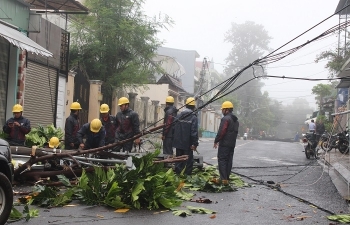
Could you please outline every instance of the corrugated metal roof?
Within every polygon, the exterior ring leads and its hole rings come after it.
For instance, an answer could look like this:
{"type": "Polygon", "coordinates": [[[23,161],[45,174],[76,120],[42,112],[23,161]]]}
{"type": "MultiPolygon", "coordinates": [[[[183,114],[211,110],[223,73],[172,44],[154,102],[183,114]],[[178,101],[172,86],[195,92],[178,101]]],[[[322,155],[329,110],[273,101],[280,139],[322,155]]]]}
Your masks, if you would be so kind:
{"type": "Polygon", "coordinates": [[[350,5],[350,1],[348,0],[339,0],[339,2],[335,11],[335,13],[343,15],[350,14],[350,6],[339,12],[338,11],[345,7],[345,6],[350,5]]]}
{"type": "Polygon", "coordinates": [[[172,85],[176,87],[180,90],[184,92],[186,92],[183,88],[181,84],[178,80],[171,76],[167,74],[165,74],[158,80],[157,84],[168,84],[172,85]]]}
{"type": "Polygon", "coordinates": [[[89,10],[79,2],[74,0],[23,0],[27,3],[31,5],[30,9],[41,10],[51,10],[58,11],[77,12],[88,12],[89,10]]]}

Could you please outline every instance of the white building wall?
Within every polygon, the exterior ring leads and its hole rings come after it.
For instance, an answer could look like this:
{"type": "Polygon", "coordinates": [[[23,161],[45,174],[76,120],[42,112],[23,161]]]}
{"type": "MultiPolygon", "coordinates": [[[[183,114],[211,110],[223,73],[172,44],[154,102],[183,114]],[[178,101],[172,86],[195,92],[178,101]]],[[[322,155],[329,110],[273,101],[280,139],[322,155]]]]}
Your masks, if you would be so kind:
{"type": "Polygon", "coordinates": [[[66,78],[61,76],[59,76],[58,83],[57,105],[56,123],[56,127],[64,130],[66,114],[65,116],[66,101],[65,99],[66,93],[66,78]]]}

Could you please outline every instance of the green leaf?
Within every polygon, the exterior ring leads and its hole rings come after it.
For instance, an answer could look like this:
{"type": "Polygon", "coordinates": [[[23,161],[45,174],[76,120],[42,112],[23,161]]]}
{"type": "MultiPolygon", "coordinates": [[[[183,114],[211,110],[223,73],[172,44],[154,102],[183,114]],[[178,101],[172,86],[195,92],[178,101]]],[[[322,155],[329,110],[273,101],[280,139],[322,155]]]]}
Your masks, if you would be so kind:
{"type": "Polygon", "coordinates": [[[18,220],[23,218],[23,217],[22,213],[17,210],[16,208],[12,207],[11,214],[10,212],[9,220],[18,220]]]}
{"type": "Polygon", "coordinates": [[[28,221],[32,218],[40,216],[39,215],[39,211],[36,209],[31,209],[29,208],[29,204],[27,204],[24,206],[23,213],[26,214],[25,217],[26,221],[28,221]]]}
{"type": "Polygon", "coordinates": [[[205,214],[215,214],[216,212],[202,207],[198,207],[188,206],[187,207],[192,213],[205,214]]]}
{"type": "Polygon", "coordinates": [[[191,215],[190,211],[186,210],[181,210],[173,209],[173,215],[180,216],[182,217],[191,216],[191,215]]]}
{"type": "Polygon", "coordinates": [[[141,192],[141,191],[145,190],[144,185],[143,187],[144,182],[141,182],[141,181],[137,183],[132,190],[132,201],[134,202],[138,200],[139,199],[139,195],[141,192]]]}
{"type": "Polygon", "coordinates": [[[67,187],[71,187],[72,186],[68,178],[63,175],[57,175],[57,179],[58,177],[59,181],[63,183],[63,185],[65,185],[67,187]]]}
{"type": "Polygon", "coordinates": [[[176,193],[177,197],[181,198],[180,199],[188,201],[192,199],[194,195],[193,193],[188,193],[183,190],[178,191],[176,193]]]}
{"type": "Polygon", "coordinates": [[[181,200],[173,198],[173,197],[166,198],[164,197],[160,197],[158,200],[164,207],[169,209],[175,207],[180,206],[182,202],[181,200]]]}

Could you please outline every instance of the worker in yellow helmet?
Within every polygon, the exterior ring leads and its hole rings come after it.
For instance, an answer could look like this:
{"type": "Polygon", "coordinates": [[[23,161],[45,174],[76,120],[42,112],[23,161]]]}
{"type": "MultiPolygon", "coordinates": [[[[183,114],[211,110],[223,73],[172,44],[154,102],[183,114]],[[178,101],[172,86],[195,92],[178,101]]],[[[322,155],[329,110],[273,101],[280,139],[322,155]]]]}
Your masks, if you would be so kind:
{"type": "Polygon", "coordinates": [[[77,133],[80,128],[79,115],[79,111],[82,109],[80,103],[76,102],[73,102],[70,107],[71,112],[69,117],[66,118],[65,127],[65,149],[78,149],[79,147],[79,142],[77,138],[77,133]]]}
{"type": "Polygon", "coordinates": [[[198,145],[198,120],[196,115],[194,111],[196,103],[194,98],[191,97],[186,100],[186,109],[181,112],[177,117],[174,129],[174,136],[173,145],[176,149],[176,156],[188,155],[188,159],[189,160],[175,163],[175,172],[179,175],[186,166],[185,173],[187,175],[191,175],[193,168],[193,151],[195,151],[198,145]]]}
{"type": "MultiPolygon", "coordinates": [[[[138,114],[131,109],[129,107],[129,99],[125,97],[121,97],[118,101],[118,104],[120,108],[120,112],[117,113],[116,118],[117,130],[116,128],[115,142],[122,141],[126,139],[132,138],[134,136],[140,133],[140,127],[139,118],[138,114]]],[[[129,152],[131,151],[133,146],[133,142],[128,142],[124,144],[116,146],[114,149],[116,151],[121,151],[122,148],[124,152],[128,151],[129,152]]],[[[140,139],[139,138],[135,140],[135,144],[139,144],[140,143],[140,139]]]]}
{"type": "Polygon", "coordinates": [[[177,110],[175,106],[174,105],[174,98],[171,96],[167,96],[165,102],[166,102],[166,106],[164,110],[165,115],[164,118],[164,124],[166,124],[164,128],[163,129],[162,135],[163,145],[163,154],[166,156],[173,156],[174,153],[172,143],[173,143],[174,123],[175,119],[177,115],[177,110]]]}
{"type": "Polygon", "coordinates": [[[238,119],[233,113],[233,104],[229,101],[225,101],[222,105],[221,109],[224,116],[221,120],[218,132],[214,141],[214,147],[215,149],[219,146],[217,155],[219,172],[222,184],[226,185],[228,184],[229,178],[232,168],[232,164],[235,146],[238,133],[239,124],[238,119]]]}
{"type": "Polygon", "coordinates": [[[100,119],[94,119],[89,123],[84,124],[78,132],[77,137],[79,141],[79,148],[82,149],[88,149],[101,147],[105,145],[105,137],[106,133],[105,128],[104,128],[100,119]],[[84,136],[86,139],[85,144],[83,141],[84,136]]]}
{"type": "Polygon", "coordinates": [[[10,145],[17,146],[23,146],[25,141],[25,135],[29,133],[31,129],[30,121],[26,118],[22,116],[23,111],[23,107],[19,104],[15,104],[12,109],[13,114],[12,118],[8,119],[3,127],[3,131],[8,134],[8,136],[7,141],[8,141],[10,145]]]}
{"type": "Polygon", "coordinates": [[[109,114],[110,109],[108,105],[109,104],[101,104],[100,109],[100,113],[101,117],[100,119],[106,131],[105,144],[106,145],[114,143],[115,139],[116,124],[116,120],[115,117],[109,114]]]}

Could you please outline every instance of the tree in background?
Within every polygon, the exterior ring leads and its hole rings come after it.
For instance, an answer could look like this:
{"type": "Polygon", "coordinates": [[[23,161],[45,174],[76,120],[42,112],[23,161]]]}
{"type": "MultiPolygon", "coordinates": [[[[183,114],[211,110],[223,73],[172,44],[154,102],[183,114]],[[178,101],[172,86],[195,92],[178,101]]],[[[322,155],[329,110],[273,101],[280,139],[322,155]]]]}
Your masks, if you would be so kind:
{"type": "Polygon", "coordinates": [[[138,85],[154,81],[154,75],[158,68],[154,66],[152,59],[161,43],[156,37],[157,32],[162,29],[173,23],[167,16],[162,19],[148,19],[144,14],[142,10],[143,0],[87,0],[83,3],[90,11],[89,15],[80,16],[76,16],[73,22],[72,40],[70,60],[71,67],[78,65],[84,69],[91,80],[97,79],[103,81],[103,86],[102,90],[105,96],[110,96],[114,89],[123,85],[138,85]]]}
{"type": "Polygon", "coordinates": [[[324,67],[328,69],[329,73],[328,77],[330,78],[334,78],[340,71],[342,67],[348,58],[349,50],[348,52],[349,44],[348,43],[346,47],[343,47],[337,48],[330,50],[324,51],[322,52],[318,55],[317,56],[315,61],[316,63],[322,60],[328,60],[327,64],[324,67]]]}
{"type": "Polygon", "coordinates": [[[333,88],[332,84],[325,84],[319,83],[321,84],[318,84],[312,88],[312,94],[316,95],[315,99],[316,99],[318,105],[322,115],[323,115],[323,105],[324,101],[323,101],[325,97],[329,96],[332,94],[332,90],[334,90],[334,86],[333,88]]]}
{"type": "MultiPolygon", "coordinates": [[[[238,105],[239,118],[241,125],[240,132],[244,132],[245,128],[253,128],[253,134],[258,134],[261,130],[274,132],[274,128],[278,123],[282,115],[281,105],[277,102],[272,101],[269,97],[267,93],[262,93],[261,89],[264,84],[260,78],[249,82],[241,88],[230,94],[228,98],[237,99],[239,104],[238,105]]],[[[248,21],[242,24],[232,23],[230,30],[225,34],[225,41],[233,45],[226,61],[227,66],[224,71],[228,76],[232,76],[243,68],[264,55],[270,50],[269,45],[271,38],[263,26],[250,21],[248,21]]],[[[254,70],[249,69],[242,73],[234,85],[234,88],[253,78],[254,76],[261,77],[265,71],[260,67],[255,67],[254,70]]]]}

